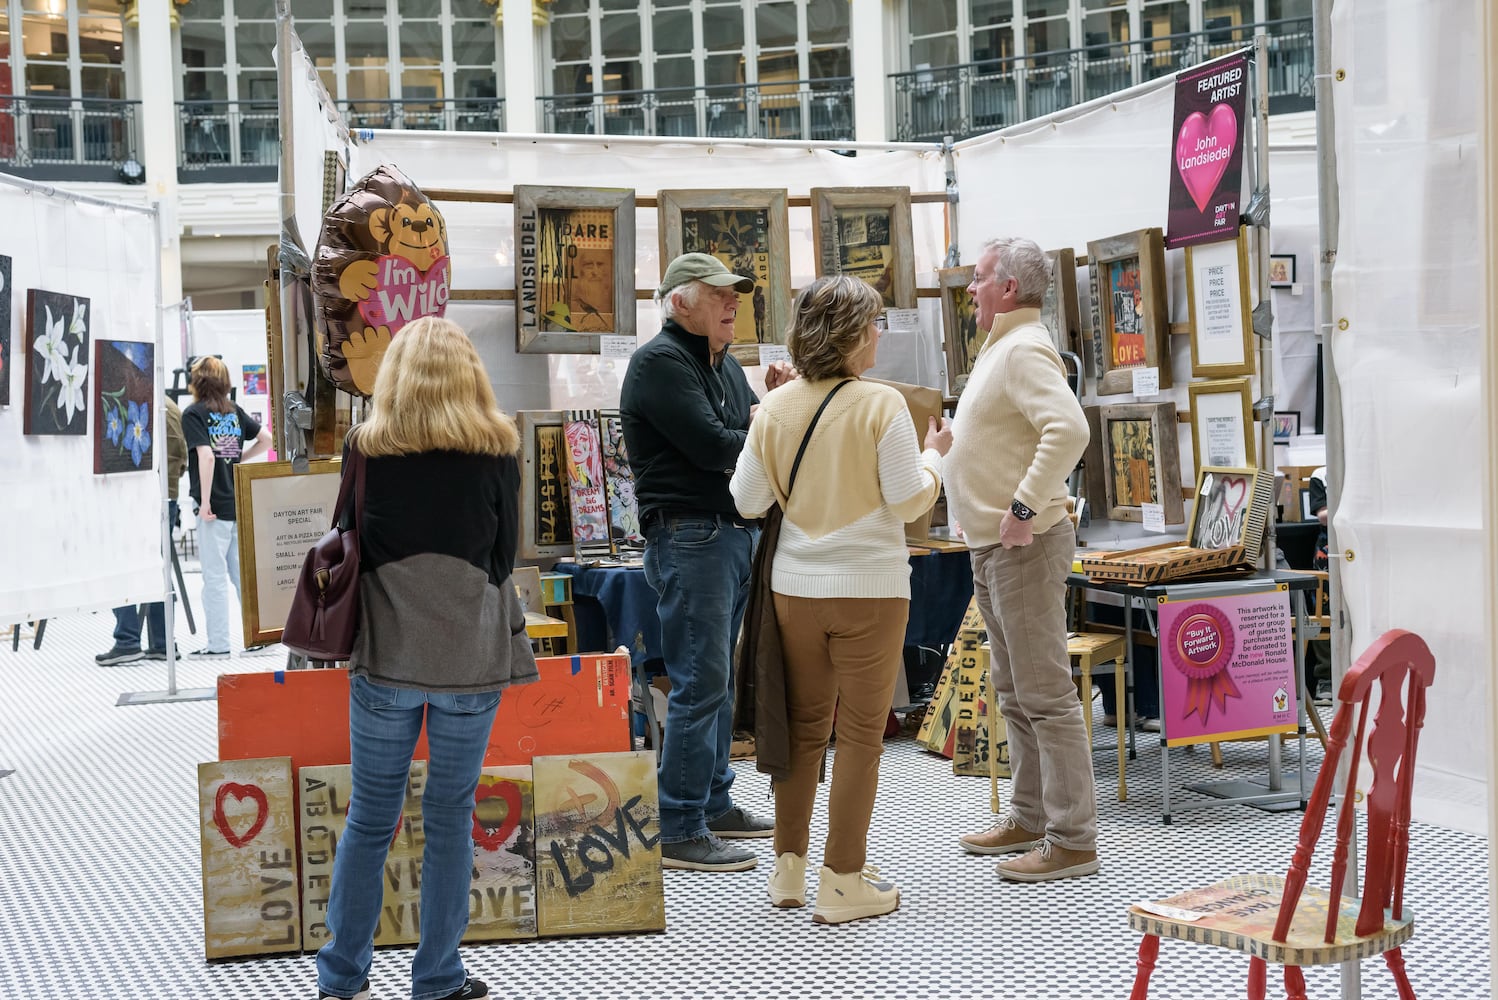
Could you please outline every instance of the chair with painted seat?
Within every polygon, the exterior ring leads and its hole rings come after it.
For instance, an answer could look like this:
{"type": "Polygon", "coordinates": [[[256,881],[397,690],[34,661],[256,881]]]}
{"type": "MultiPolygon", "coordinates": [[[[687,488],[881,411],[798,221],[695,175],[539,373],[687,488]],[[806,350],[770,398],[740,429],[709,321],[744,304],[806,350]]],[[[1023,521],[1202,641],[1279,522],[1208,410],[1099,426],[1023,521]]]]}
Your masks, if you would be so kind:
{"type": "Polygon", "coordinates": [[[1287,876],[1246,875],[1129,908],[1129,927],[1143,933],[1131,1000],[1146,1000],[1161,936],[1229,948],[1250,955],[1247,997],[1263,1000],[1266,990],[1266,961],[1282,965],[1287,998],[1300,1000],[1306,997],[1302,966],[1338,964],[1382,953],[1403,1000],[1415,1000],[1400,948],[1414,933],[1414,919],[1403,906],[1416,749],[1436,664],[1427,646],[1417,635],[1398,629],[1383,634],[1341,680],[1328,750],[1303,820],[1287,876]],[[1372,780],[1367,787],[1362,898],[1344,898],[1339,889],[1348,873],[1349,846],[1357,824],[1354,795],[1344,795],[1338,806],[1329,891],[1305,887],[1310,860],[1322,831],[1340,759],[1356,717],[1350,773],[1357,776],[1365,749],[1372,780]],[[1372,692],[1379,690],[1379,702],[1371,733],[1368,726],[1372,692]]]}

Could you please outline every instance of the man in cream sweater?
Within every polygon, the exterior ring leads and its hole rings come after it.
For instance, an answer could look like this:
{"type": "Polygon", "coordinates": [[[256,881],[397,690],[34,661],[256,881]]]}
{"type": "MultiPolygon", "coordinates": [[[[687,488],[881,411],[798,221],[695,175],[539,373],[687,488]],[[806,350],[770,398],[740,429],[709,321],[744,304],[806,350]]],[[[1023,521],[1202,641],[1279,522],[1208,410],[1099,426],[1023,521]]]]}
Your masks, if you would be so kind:
{"type": "Polygon", "coordinates": [[[1088,444],[1088,427],[1039,310],[1052,270],[1040,246],[1027,239],[997,239],[984,244],[969,290],[977,306],[979,326],[991,331],[976,360],[955,417],[953,445],[942,466],[949,500],[971,549],[975,594],[988,631],[992,661],[991,683],[1007,726],[1013,781],[1009,814],[991,829],[959,838],[964,850],[982,855],[1022,855],[997,865],[1001,878],[1032,883],[1097,873],[1095,793],[1090,751],[1066,653],[1065,580],[1074,558],[1075,530],[1066,512],[1067,479],[1088,444]]]}

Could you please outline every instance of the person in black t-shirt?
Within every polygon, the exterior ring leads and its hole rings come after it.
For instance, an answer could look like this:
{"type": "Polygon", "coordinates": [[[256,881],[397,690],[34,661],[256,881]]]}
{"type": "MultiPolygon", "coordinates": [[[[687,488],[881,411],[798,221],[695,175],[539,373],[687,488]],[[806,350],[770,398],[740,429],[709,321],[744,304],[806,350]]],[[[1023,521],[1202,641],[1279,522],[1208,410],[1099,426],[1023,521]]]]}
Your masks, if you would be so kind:
{"type": "Polygon", "coordinates": [[[204,356],[192,366],[190,386],[195,401],[182,414],[183,432],[189,452],[188,463],[190,494],[199,518],[199,547],[203,581],[202,599],[208,641],[203,649],[188,654],[192,657],[223,657],[229,655],[228,588],[231,581],[238,598],[240,583],[233,466],[270,448],[270,433],[229,399],[230,381],[227,367],[218,357],[204,356]]]}

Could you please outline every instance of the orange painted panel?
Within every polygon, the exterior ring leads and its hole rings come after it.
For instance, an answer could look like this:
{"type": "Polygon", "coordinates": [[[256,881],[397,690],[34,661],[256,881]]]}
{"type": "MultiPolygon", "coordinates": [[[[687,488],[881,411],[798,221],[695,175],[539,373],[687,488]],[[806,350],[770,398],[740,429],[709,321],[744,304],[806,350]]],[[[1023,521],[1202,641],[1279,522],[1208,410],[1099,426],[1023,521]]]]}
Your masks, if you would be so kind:
{"type": "MultiPolygon", "coordinates": [[[[537,658],[540,679],[532,684],[507,688],[502,695],[485,758],[486,766],[529,764],[535,755],[570,755],[631,750],[629,703],[630,670],[628,657],[615,655],[537,658]]],[[[291,756],[294,768],[349,763],[348,676],[344,669],[324,669],[220,675],[218,687],[220,761],[277,756],[291,756]]],[[[424,733],[415,750],[416,759],[426,759],[427,751],[424,733]]]]}

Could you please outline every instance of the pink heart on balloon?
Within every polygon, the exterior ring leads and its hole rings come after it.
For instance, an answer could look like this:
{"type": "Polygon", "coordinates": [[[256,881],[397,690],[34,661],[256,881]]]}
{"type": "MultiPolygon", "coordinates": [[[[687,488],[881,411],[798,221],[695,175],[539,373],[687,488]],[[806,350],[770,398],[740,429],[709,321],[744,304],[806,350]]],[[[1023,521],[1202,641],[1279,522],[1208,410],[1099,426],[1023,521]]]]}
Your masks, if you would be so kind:
{"type": "Polygon", "coordinates": [[[1235,113],[1228,104],[1217,104],[1208,117],[1197,111],[1187,116],[1178,134],[1176,149],[1176,164],[1188,192],[1199,211],[1205,211],[1226,170],[1235,147],[1239,130],[1235,113]]]}

